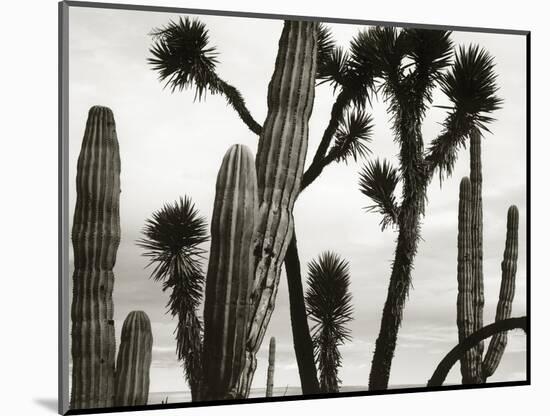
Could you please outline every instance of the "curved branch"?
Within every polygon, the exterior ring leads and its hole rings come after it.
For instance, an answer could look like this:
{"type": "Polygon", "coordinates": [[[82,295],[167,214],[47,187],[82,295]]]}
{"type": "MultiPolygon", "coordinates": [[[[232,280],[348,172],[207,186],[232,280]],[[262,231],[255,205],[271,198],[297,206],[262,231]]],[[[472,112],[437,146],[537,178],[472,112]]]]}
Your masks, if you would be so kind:
{"type": "Polygon", "coordinates": [[[241,93],[233,86],[218,78],[217,81],[217,87],[220,93],[224,95],[229,105],[231,105],[238,114],[242,121],[246,124],[249,129],[257,135],[260,135],[263,127],[255,121],[247,107],[244,99],[241,93]]]}
{"type": "Polygon", "coordinates": [[[443,359],[437,367],[427,385],[429,387],[434,387],[441,386],[445,380],[449,372],[455,363],[464,355],[466,351],[475,346],[481,341],[498,333],[515,329],[521,329],[527,333],[527,316],[516,318],[510,318],[490,324],[473,333],[452,349],[443,359]]]}

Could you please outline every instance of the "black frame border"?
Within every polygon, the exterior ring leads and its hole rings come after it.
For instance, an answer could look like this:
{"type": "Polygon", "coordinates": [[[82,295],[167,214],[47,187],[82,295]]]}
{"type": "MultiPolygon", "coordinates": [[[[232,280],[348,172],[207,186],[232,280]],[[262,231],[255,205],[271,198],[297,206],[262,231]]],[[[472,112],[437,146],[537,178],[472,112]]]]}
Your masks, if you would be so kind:
{"type": "Polygon", "coordinates": [[[58,153],[58,261],[59,280],[58,285],[59,302],[58,331],[58,413],[62,415],[79,415],[105,413],[202,407],[322,399],[430,392],[524,386],[531,386],[531,31],[488,28],[385,21],[262,13],[143,5],[74,1],[58,2],[58,126],[59,130],[58,153]],[[526,238],[526,301],[527,323],[526,346],[526,380],[520,381],[496,382],[479,385],[453,385],[434,387],[399,388],[380,391],[362,391],[307,395],[299,395],[196,402],[188,402],[133,406],[69,410],[69,380],[67,379],[69,366],[68,357],[69,322],[68,257],[69,249],[68,216],[68,134],[69,94],[68,82],[69,76],[68,53],[69,7],[99,8],[103,9],[173,13],[266,19],[319,21],[331,23],[367,25],[383,25],[407,28],[440,29],[448,30],[525,36],[526,46],[526,179],[526,238]]]}

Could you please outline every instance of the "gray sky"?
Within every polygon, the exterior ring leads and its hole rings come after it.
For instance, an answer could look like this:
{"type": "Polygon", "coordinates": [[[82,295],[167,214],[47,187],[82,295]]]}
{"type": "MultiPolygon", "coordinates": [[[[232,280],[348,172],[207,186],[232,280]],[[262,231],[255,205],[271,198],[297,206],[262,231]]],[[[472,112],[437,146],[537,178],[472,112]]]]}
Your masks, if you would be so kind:
{"type": "MultiPolygon", "coordinates": [[[[175,354],[174,323],[166,314],[167,295],[162,293],[158,283],[151,282],[141,250],[135,245],[146,218],[166,203],[188,194],[210,223],[216,176],[224,153],[233,143],[244,143],[256,153],[257,137],[249,131],[221,96],[208,96],[205,102],[193,102],[193,93],[164,90],[147,63],[150,30],[178,17],[172,14],[70,7],[69,56],[70,141],[69,150],[70,225],[74,211],[76,166],[88,110],[92,105],[104,105],[114,110],[122,163],[120,208],[122,236],[116,263],[114,296],[117,339],[125,316],[136,308],[147,312],[152,322],[154,339],[151,392],[188,390],[175,354]]],[[[386,294],[396,237],[394,230],[380,231],[378,215],[362,210],[371,203],[357,190],[359,164],[331,165],[299,198],[294,211],[304,279],[308,262],[325,250],[334,250],[350,261],[355,319],[351,325],[353,341],[342,347],[343,365],[339,375],[345,385],[366,385],[386,294]]],[[[520,212],[520,248],[513,316],[524,315],[526,308],[526,249],[525,40],[521,36],[454,32],[453,39],[458,46],[477,42],[495,57],[500,96],[506,101],[483,144],[485,319],[488,323],[494,319],[499,286],[507,207],[516,203],[520,212]]],[[[456,314],[456,248],[458,193],[460,179],[469,173],[468,151],[461,151],[453,176],[441,185],[435,180],[428,190],[429,200],[413,276],[413,287],[406,307],[390,378],[391,385],[425,384],[441,359],[457,342],[456,314]]],[[[218,74],[241,91],[253,116],[261,124],[265,118],[267,86],[272,73],[282,21],[276,20],[199,16],[209,29],[211,42],[220,51],[218,74]]],[[[267,347],[271,335],[277,338],[275,386],[300,385],[292,343],[286,280],[283,269],[276,308],[260,351],[253,387],[265,387],[267,347]]],[[[490,381],[521,380],[525,378],[525,337],[519,333],[513,333],[499,368],[490,381]]],[[[334,98],[329,86],[318,87],[311,119],[307,167],[313,155],[329,117],[334,98]]],[[[372,149],[374,155],[391,159],[397,167],[397,147],[393,142],[384,102],[377,102],[372,109],[376,125],[372,149]]],[[[426,144],[436,137],[445,114],[441,109],[430,109],[423,130],[426,144]]],[[[330,24],[338,43],[344,47],[361,26],[330,24]]],[[[459,369],[456,365],[446,381],[460,383],[459,369]]],[[[438,91],[433,98],[436,105],[446,105],[446,98],[438,91]]]]}

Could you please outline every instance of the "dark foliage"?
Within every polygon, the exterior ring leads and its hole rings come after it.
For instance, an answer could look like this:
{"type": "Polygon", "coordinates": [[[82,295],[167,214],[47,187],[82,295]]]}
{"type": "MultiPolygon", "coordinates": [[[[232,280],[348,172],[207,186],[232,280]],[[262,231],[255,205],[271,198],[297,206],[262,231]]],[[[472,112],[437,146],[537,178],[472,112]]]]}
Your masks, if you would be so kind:
{"type": "Polygon", "coordinates": [[[359,185],[360,191],[375,203],[367,207],[367,211],[377,212],[382,214],[381,226],[383,231],[389,225],[397,224],[399,209],[394,192],[397,185],[400,179],[397,169],[393,168],[389,161],[376,159],[365,164],[360,174],[359,185]]]}
{"type": "Polygon", "coordinates": [[[308,264],[309,273],[307,281],[308,287],[305,297],[308,314],[314,323],[312,328],[315,356],[319,371],[321,388],[323,392],[337,392],[340,381],[338,377],[338,370],[341,365],[341,354],[338,348],[347,340],[351,340],[351,332],[346,326],[352,319],[353,309],[351,303],[352,298],[349,288],[350,283],[349,266],[348,262],[340,258],[336,253],[326,252],[321,254],[318,260],[314,260],[308,264]]]}
{"type": "Polygon", "coordinates": [[[202,262],[205,251],[200,245],[208,241],[207,224],[205,219],[200,216],[190,198],[186,197],[167,205],[153,213],[151,219],[147,219],[143,232],[144,237],[137,241],[138,246],[145,249],[144,256],[148,257],[153,268],[151,276],[155,281],[162,281],[162,291],[170,290],[169,299],[167,306],[171,315],[177,318],[176,338],[178,359],[183,362],[185,373],[193,394],[196,394],[201,372],[202,323],[196,313],[202,298],[204,281],[205,277],[202,270],[202,262]]]}

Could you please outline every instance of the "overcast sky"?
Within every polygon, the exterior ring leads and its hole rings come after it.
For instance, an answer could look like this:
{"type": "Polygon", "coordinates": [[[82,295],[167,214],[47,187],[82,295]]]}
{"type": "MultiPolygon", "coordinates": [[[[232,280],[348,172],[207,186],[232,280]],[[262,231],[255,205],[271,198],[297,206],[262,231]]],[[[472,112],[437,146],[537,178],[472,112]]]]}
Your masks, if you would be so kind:
{"type": "MultiPolygon", "coordinates": [[[[149,31],[179,17],[175,14],[71,7],[69,14],[69,183],[70,227],[74,210],[76,165],[89,108],[94,105],[108,106],[114,111],[122,164],[120,209],[122,236],[115,268],[114,306],[117,343],[124,318],[132,310],[145,310],[152,321],[154,339],[151,392],[188,390],[176,357],[173,333],[176,324],[165,314],[167,295],[161,292],[160,284],[150,281],[145,259],[135,243],[150,213],[186,194],[191,197],[204,217],[211,221],[216,175],[225,151],[234,143],[245,143],[255,154],[258,140],[220,96],[208,96],[205,102],[193,102],[193,93],[165,91],[146,61],[151,43],[149,31]]],[[[339,375],[345,385],[366,385],[391,270],[396,234],[393,230],[380,231],[378,214],[363,211],[371,202],[358,191],[358,163],[331,165],[298,199],[294,212],[304,279],[308,262],[325,250],[334,250],[350,262],[355,321],[351,325],[353,341],[342,347],[343,365],[339,375]]],[[[520,213],[519,258],[513,314],[518,317],[526,312],[526,233],[525,38],[521,36],[456,32],[451,36],[456,45],[481,44],[495,57],[500,96],[506,100],[482,146],[484,230],[485,322],[493,322],[500,283],[500,264],[504,247],[507,206],[517,204],[520,213]]],[[[437,180],[428,189],[429,199],[413,276],[413,288],[406,306],[390,379],[390,385],[425,384],[441,359],[457,343],[456,310],[456,256],[458,193],[460,178],[469,174],[469,154],[462,150],[453,175],[440,186],[437,180]]],[[[220,51],[218,74],[241,91],[253,116],[261,124],[265,118],[267,85],[271,77],[283,21],[277,20],[198,16],[208,26],[211,42],[220,51]]],[[[292,342],[286,279],[283,269],[276,307],[260,352],[253,387],[265,387],[269,337],[277,337],[275,386],[300,386],[292,342]]],[[[513,332],[499,368],[490,381],[525,380],[525,336],[513,332]]],[[[374,102],[372,110],[376,125],[371,149],[376,156],[389,158],[397,167],[397,147],[394,143],[384,102],[374,102]]],[[[334,98],[328,86],[317,87],[310,127],[308,166],[327,123],[334,98]]],[[[439,133],[445,110],[431,108],[422,129],[427,144],[439,133]]],[[[338,44],[345,47],[362,26],[330,24],[338,44]]],[[[460,383],[459,369],[456,365],[446,381],[460,383]]],[[[436,105],[446,105],[445,97],[438,91],[433,98],[436,105]]]]}

